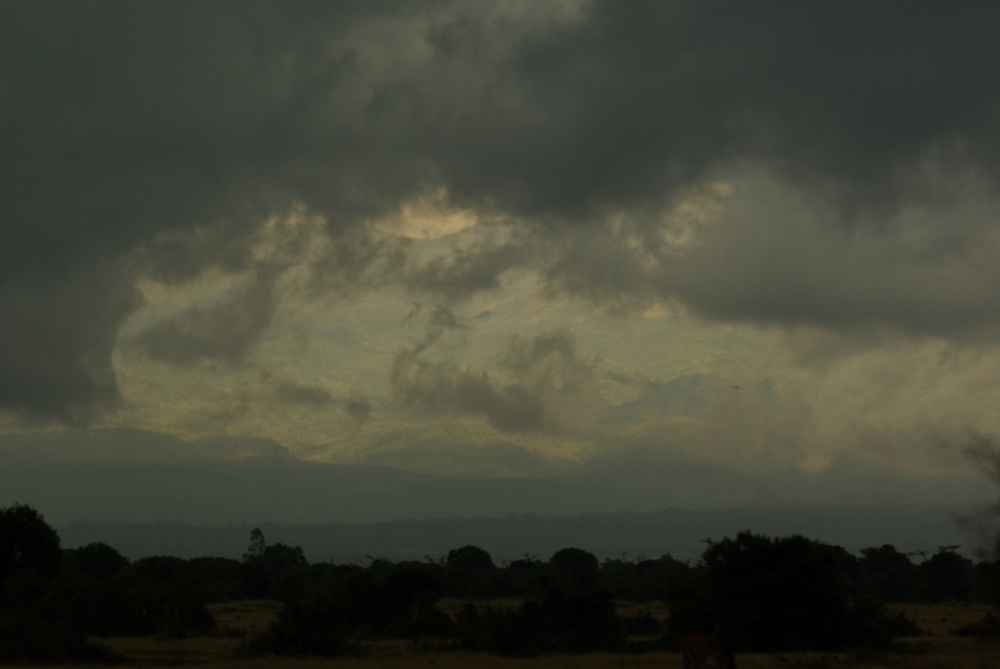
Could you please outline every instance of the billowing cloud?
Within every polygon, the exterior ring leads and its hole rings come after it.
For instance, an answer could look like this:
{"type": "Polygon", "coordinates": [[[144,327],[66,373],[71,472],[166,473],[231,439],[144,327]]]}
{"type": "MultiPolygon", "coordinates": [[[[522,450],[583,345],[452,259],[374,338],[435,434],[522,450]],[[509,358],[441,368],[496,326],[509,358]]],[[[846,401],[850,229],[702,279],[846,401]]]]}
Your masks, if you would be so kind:
{"type": "Polygon", "coordinates": [[[319,385],[310,385],[297,383],[283,379],[273,379],[267,378],[272,384],[274,396],[283,404],[298,405],[317,408],[321,408],[329,406],[335,402],[329,391],[319,385]]]}
{"type": "Polygon", "coordinates": [[[370,402],[364,395],[356,391],[345,397],[338,397],[321,385],[298,383],[263,371],[260,376],[263,397],[276,399],[281,405],[321,411],[334,407],[342,409],[355,425],[363,425],[371,415],[372,409],[370,402]]]}
{"type": "Polygon", "coordinates": [[[192,365],[207,359],[218,359],[230,364],[237,364],[244,359],[263,328],[269,324],[276,306],[274,276],[255,276],[245,284],[237,286],[209,304],[197,304],[136,334],[130,341],[153,358],[179,365],[192,365]]]}
{"type": "MultiPolygon", "coordinates": [[[[418,355],[426,349],[437,343],[445,334],[454,333],[463,333],[468,327],[467,323],[460,319],[449,307],[438,305],[429,311],[427,318],[425,333],[423,337],[412,349],[413,355],[418,355]]],[[[404,318],[404,324],[414,322],[424,311],[423,303],[414,303],[412,311],[404,318]]]]}
{"type": "MultiPolygon", "coordinates": [[[[134,336],[150,356],[184,366],[206,360],[245,361],[284,306],[401,281],[410,290],[455,302],[503,288],[502,278],[518,271],[536,272],[550,295],[571,294],[626,314],[673,302],[711,319],[851,331],[871,325],[951,338],[992,331],[997,313],[997,177],[1000,162],[1000,8],[993,2],[808,3],[780,0],[744,4],[593,1],[553,5],[433,1],[392,5],[365,3],[66,2],[0,3],[0,98],[5,130],[0,146],[0,309],[0,407],[39,418],[81,421],[120,395],[110,355],[123,323],[139,308],[135,288],[140,279],[178,285],[211,271],[250,277],[244,287],[208,303],[201,299],[134,336]],[[262,262],[257,254],[266,222],[300,204],[323,220],[285,262],[262,262]],[[720,182],[733,190],[704,223],[692,227],[678,212],[720,182]]],[[[551,387],[506,365],[507,382],[430,362],[411,351],[401,376],[423,397],[421,379],[502,426],[549,425],[551,387]]],[[[397,394],[410,398],[409,384],[396,379],[397,394]]]]}
{"type": "Polygon", "coordinates": [[[348,414],[356,423],[361,424],[367,421],[372,411],[371,403],[368,399],[359,393],[353,394],[344,401],[344,407],[348,414]]]}
{"type": "Polygon", "coordinates": [[[138,291],[121,277],[125,271],[115,266],[101,266],[96,268],[74,267],[58,277],[31,272],[10,277],[0,282],[0,407],[5,407],[32,421],[55,417],[69,424],[85,423],[96,413],[107,410],[119,402],[120,396],[110,364],[117,331],[140,302],[138,291]]]}
{"type": "Polygon", "coordinates": [[[426,345],[401,350],[394,360],[391,378],[395,398],[405,406],[412,406],[433,414],[450,414],[484,416],[496,429],[509,432],[540,431],[577,433],[594,424],[607,404],[595,388],[596,374],[591,363],[578,356],[574,341],[567,331],[544,332],[529,340],[514,335],[493,372],[464,369],[447,360],[429,360],[422,356],[426,345]]]}
{"type": "MultiPolygon", "coordinates": [[[[736,185],[737,194],[727,199],[716,218],[703,226],[700,243],[672,259],[655,279],[662,289],[712,318],[794,326],[806,323],[845,332],[887,327],[918,335],[977,336],[996,331],[1000,292],[1000,227],[996,213],[1000,200],[977,179],[942,202],[909,202],[887,215],[859,217],[856,229],[831,224],[828,216],[812,203],[767,179],[757,178],[736,185]]],[[[950,178],[942,174],[940,179],[947,189],[950,178]]]]}

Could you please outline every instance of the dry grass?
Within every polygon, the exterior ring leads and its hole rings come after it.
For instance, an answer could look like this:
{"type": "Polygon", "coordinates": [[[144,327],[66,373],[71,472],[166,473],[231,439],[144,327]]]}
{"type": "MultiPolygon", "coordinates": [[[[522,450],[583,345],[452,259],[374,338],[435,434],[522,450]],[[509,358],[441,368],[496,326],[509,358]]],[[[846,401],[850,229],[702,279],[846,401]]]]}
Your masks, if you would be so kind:
{"type": "Polygon", "coordinates": [[[209,607],[216,619],[218,632],[212,636],[177,639],[166,639],[155,637],[123,637],[104,640],[106,644],[124,655],[129,661],[126,666],[144,667],[193,665],[209,667],[252,666],[242,661],[234,663],[234,659],[240,646],[247,637],[263,630],[276,616],[281,604],[271,601],[245,601],[236,603],[217,605],[209,607]]]}
{"type": "Polygon", "coordinates": [[[937,637],[951,634],[955,629],[977,621],[991,608],[982,605],[965,603],[947,603],[932,605],[900,604],[891,606],[891,611],[901,611],[916,622],[917,626],[925,635],[937,637]]]}
{"type": "MultiPolygon", "coordinates": [[[[529,658],[506,658],[462,652],[429,652],[417,650],[409,642],[388,642],[376,644],[368,655],[356,658],[322,659],[255,658],[239,656],[236,652],[245,635],[261,630],[275,617],[279,606],[273,602],[254,601],[215,606],[211,608],[219,624],[219,633],[210,637],[175,640],[151,638],[123,638],[107,640],[109,644],[129,658],[125,668],[142,668],[192,666],[204,669],[393,669],[401,667],[425,669],[682,669],[680,653],[651,653],[635,655],[596,654],[529,658]]],[[[943,604],[939,605],[903,605],[895,607],[913,618],[923,633],[917,637],[900,640],[900,652],[867,655],[845,654],[758,654],[737,656],[739,669],[1000,669],[1000,639],[982,640],[952,635],[954,629],[980,619],[990,608],[981,605],[943,604]]],[[[623,607],[622,614],[633,615],[645,613],[647,606],[623,607]]],[[[662,607],[653,606],[648,609],[655,618],[662,619],[667,613],[662,607]]],[[[445,610],[457,610],[461,602],[443,602],[445,610]]]]}

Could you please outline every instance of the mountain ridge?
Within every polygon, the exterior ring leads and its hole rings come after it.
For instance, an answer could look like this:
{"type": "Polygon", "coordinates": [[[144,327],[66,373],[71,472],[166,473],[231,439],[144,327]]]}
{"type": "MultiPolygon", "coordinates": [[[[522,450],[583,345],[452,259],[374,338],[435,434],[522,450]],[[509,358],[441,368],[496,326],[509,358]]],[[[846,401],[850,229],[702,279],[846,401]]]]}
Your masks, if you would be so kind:
{"type": "Polygon", "coordinates": [[[963,524],[961,512],[928,505],[903,507],[853,506],[815,508],[707,509],[674,509],[644,513],[628,512],[555,516],[511,513],[496,517],[437,518],[429,519],[405,518],[376,523],[194,525],[185,523],[100,523],[81,520],[58,528],[64,547],[71,548],[98,541],[109,544],[131,559],[156,555],[170,555],[185,558],[212,556],[239,559],[248,546],[251,529],[260,528],[269,542],[302,547],[309,562],[362,563],[378,558],[393,561],[440,561],[450,549],[472,544],[487,550],[498,564],[525,557],[546,561],[561,548],[574,547],[592,552],[601,560],[615,559],[638,560],[669,555],[679,560],[697,561],[709,541],[716,541],[744,530],[775,536],[798,534],[856,552],[868,547],[891,544],[904,553],[935,552],[939,546],[958,545],[964,555],[982,557],[974,529],[963,524]]]}

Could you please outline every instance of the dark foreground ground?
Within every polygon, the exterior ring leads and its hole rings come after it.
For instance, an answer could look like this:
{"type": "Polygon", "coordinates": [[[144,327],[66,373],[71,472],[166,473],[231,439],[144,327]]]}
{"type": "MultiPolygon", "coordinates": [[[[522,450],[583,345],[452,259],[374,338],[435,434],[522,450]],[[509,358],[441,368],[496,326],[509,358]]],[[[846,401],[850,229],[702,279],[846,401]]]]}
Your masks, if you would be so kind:
{"type": "MultiPolygon", "coordinates": [[[[239,647],[247,637],[268,624],[280,606],[274,602],[258,601],[218,605],[211,608],[218,621],[218,632],[212,636],[174,640],[165,640],[152,637],[111,639],[107,643],[128,658],[124,667],[169,667],[190,666],[202,669],[261,669],[283,667],[298,669],[324,668],[351,669],[427,668],[454,669],[469,667],[484,669],[545,668],[564,669],[680,669],[682,664],[679,652],[661,652],[632,655],[598,654],[545,656],[533,658],[507,658],[463,652],[439,652],[422,650],[411,642],[379,643],[364,657],[330,659],[257,657],[239,655],[239,647]]],[[[748,669],[1000,669],[1000,638],[981,639],[953,634],[955,629],[981,619],[990,608],[982,605],[961,604],[903,605],[898,607],[914,619],[923,634],[898,640],[898,648],[890,653],[840,654],[766,654],[737,656],[737,667],[748,669]]],[[[659,616],[666,612],[654,611],[659,616]]]]}

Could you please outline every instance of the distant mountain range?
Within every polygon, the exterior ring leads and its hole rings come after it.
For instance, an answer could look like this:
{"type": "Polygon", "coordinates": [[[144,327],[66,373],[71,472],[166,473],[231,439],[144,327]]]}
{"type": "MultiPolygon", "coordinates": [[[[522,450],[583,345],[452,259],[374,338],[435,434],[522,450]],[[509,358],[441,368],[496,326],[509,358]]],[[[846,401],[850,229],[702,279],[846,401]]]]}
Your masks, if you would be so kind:
{"type": "Polygon", "coordinates": [[[843,545],[904,542],[915,551],[953,543],[969,545],[954,517],[996,498],[990,483],[971,472],[966,476],[915,476],[844,459],[819,473],[771,469],[752,473],[647,448],[629,449],[572,467],[560,466],[558,475],[497,478],[448,478],[383,466],[315,463],[298,460],[273,441],[231,438],[194,442],[133,430],[103,430],[65,434],[0,435],[0,506],[22,501],[35,507],[61,530],[65,544],[112,535],[134,555],[152,552],[240,555],[253,526],[283,527],[284,543],[300,543],[317,559],[355,559],[366,554],[419,557],[469,543],[487,544],[507,558],[575,545],[604,555],[679,553],[690,558],[700,553],[700,540],[744,529],[774,533],[795,531],[843,545]]]}
{"type": "Polygon", "coordinates": [[[890,544],[904,552],[934,553],[940,546],[960,546],[960,552],[977,559],[982,557],[978,538],[954,511],[935,506],[882,507],[859,506],[791,509],[672,510],[647,513],[585,514],[549,517],[532,514],[420,520],[408,519],[376,523],[201,525],[182,523],[113,523],[75,522],[57,528],[64,547],[76,547],[100,540],[133,559],[154,555],[171,555],[186,558],[211,556],[239,559],[249,544],[251,529],[261,528],[269,542],[302,547],[309,561],[364,564],[373,559],[401,560],[441,560],[450,549],[472,544],[489,551],[497,564],[524,557],[546,561],[560,548],[575,547],[592,552],[601,559],[637,560],[668,555],[687,561],[697,561],[706,546],[706,541],[732,537],[744,529],[776,537],[797,534],[843,547],[855,553],[863,548],[890,544]]]}

